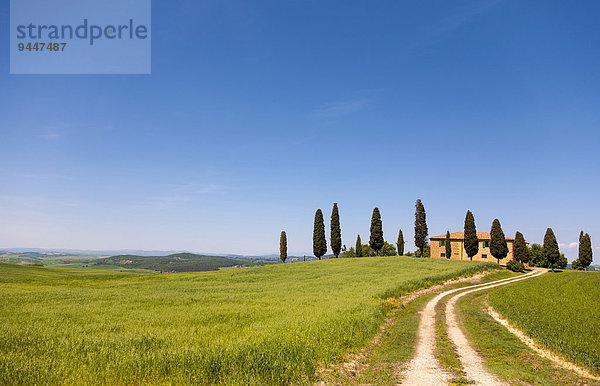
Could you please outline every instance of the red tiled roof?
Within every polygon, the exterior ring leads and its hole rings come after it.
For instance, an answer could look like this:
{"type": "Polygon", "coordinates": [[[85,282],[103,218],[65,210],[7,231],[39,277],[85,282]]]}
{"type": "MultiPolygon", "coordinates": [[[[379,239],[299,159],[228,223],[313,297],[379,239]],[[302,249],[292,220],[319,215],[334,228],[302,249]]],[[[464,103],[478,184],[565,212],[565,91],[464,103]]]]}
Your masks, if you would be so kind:
{"type": "MultiPolygon", "coordinates": [[[[480,240],[491,240],[491,237],[489,232],[477,232],[477,238],[480,240]]],[[[464,232],[455,232],[450,234],[450,238],[453,239],[463,240],[464,238],[464,232]]],[[[445,239],[447,235],[443,235],[430,237],[430,239],[445,239]]],[[[512,238],[508,238],[507,236],[506,240],[513,241],[515,240],[512,238]]]]}

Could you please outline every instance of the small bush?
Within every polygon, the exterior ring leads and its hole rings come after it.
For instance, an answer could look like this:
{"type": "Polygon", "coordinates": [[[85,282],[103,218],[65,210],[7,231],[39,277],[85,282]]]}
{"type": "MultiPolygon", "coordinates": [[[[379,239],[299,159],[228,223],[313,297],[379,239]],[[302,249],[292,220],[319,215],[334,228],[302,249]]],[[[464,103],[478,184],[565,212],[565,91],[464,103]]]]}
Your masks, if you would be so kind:
{"type": "Polygon", "coordinates": [[[517,262],[517,261],[512,260],[507,263],[507,269],[508,269],[515,272],[525,272],[525,268],[523,264],[521,262],[517,262]]]}

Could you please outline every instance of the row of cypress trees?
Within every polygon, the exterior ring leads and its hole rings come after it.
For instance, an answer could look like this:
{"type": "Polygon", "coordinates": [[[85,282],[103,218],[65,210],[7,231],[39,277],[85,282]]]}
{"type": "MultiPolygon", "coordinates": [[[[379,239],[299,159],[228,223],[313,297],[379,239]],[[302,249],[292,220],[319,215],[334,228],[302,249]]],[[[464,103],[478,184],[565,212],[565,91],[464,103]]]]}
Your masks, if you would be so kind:
{"type": "MultiPolygon", "coordinates": [[[[424,250],[427,245],[428,229],[426,222],[426,215],[424,206],[419,198],[415,205],[415,244],[420,250],[420,256],[423,256],[424,250]]],[[[317,209],[314,220],[313,235],[313,254],[320,260],[323,255],[327,252],[327,247],[323,214],[321,209],[317,209]]],[[[369,246],[379,255],[379,253],[385,244],[382,225],[381,215],[378,207],[374,207],[372,215],[370,230],[369,246]]],[[[331,218],[331,246],[334,256],[338,258],[342,248],[341,229],[337,203],[334,203],[331,218]]],[[[284,263],[287,258],[287,236],[285,231],[282,231],[280,237],[280,258],[284,263]]],[[[397,252],[401,257],[404,253],[404,247],[405,243],[402,230],[400,229],[398,234],[397,245],[397,252]]],[[[363,255],[361,237],[357,235],[355,251],[357,258],[363,255]]]]}
{"type": "MultiPolygon", "coordinates": [[[[426,212],[423,204],[419,198],[415,204],[415,245],[420,249],[420,256],[423,256],[425,248],[428,244],[428,229],[426,221],[426,212]]],[[[504,232],[498,219],[493,219],[490,235],[490,252],[499,262],[507,256],[509,251],[504,232]]],[[[479,250],[479,241],[477,234],[474,216],[469,209],[466,214],[464,225],[464,248],[471,261],[479,250]]],[[[323,214],[320,208],[315,213],[313,233],[313,253],[319,260],[327,251],[327,246],[323,214]]],[[[369,245],[378,255],[385,243],[383,236],[381,216],[379,209],[375,207],[372,214],[370,232],[369,245]]],[[[560,257],[560,253],[558,243],[552,229],[548,227],[544,236],[543,253],[553,271],[560,257]]],[[[592,262],[592,249],[590,235],[581,231],[579,239],[579,257],[573,264],[574,268],[586,269],[592,262]]],[[[330,243],[334,255],[337,259],[342,249],[341,229],[338,205],[334,202],[331,217],[331,234],[330,243]]],[[[522,263],[529,263],[529,249],[522,233],[517,231],[513,247],[513,255],[515,260],[522,263]]],[[[282,230],[280,238],[280,258],[284,263],[287,257],[287,237],[286,232],[282,230]]],[[[398,255],[402,256],[404,252],[404,239],[402,230],[399,230],[397,243],[398,255]]],[[[357,235],[355,251],[357,257],[363,256],[361,236],[357,235]]],[[[447,231],[445,244],[446,256],[450,257],[452,252],[449,231],[447,231]]]]}
{"type": "MultiPolygon", "coordinates": [[[[327,247],[323,214],[321,209],[317,209],[314,220],[313,235],[313,253],[319,260],[327,251],[327,247]]],[[[422,257],[424,248],[427,246],[427,238],[428,232],[427,227],[425,210],[421,200],[417,200],[416,204],[415,221],[415,245],[420,248],[422,257]]],[[[382,225],[381,215],[378,207],[374,207],[372,215],[370,229],[369,245],[375,252],[378,256],[385,243],[382,225]]],[[[331,218],[331,246],[334,256],[338,258],[342,249],[341,228],[337,203],[334,203],[331,218]]],[[[397,251],[398,255],[403,255],[405,242],[402,230],[399,230],[397,242],[397,251]]],[[[359,234],[357,237],[355,251],[356,256],[360,258],[363,254],[362,241],[359,234]]],[[[284,236],[282,231],[282,241],[284,236]]],[[[283,254],[281,254],[283,260],[283,254]]]]}

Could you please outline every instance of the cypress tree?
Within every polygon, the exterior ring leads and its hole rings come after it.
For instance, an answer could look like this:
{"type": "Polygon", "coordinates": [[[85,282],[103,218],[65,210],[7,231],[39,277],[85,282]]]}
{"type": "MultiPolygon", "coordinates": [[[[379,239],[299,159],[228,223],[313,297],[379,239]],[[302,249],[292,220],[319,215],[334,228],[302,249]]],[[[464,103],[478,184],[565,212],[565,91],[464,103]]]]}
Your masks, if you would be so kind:
{"type": "Polygon", "coordinates": [[[490,250],[491,254],[498,260],[498,264],[500,264],[500,260],[505,258],[508,253],[508,248],[505,235],[501,227],[501,225],[498,219],[494,219],[492,225],[490,233],[491,237],[490,250]]]}
{"type": "Polygon", "coordinates": [[[448,229],[447,231],[445,241],[445,251],[446,257],[447,259],[451,259],[452,250],[451,243],[450,233],[448,229]]]}
{"type": "Polygon", "coordinates": [[[357,239],[356,243],[355,250],[356,257],[362,257],[363,255],[361,237],[360,239],[360,235],[357,235],[357,239]]]}
{"type": "Polygon", "coordinates": [[[331,218],[331,227],[330,231],[331,235],[331,239],[330,241],[332,250],[335,257],[338,258],[339,256],[342,243],[341,236],[341,232],[339,214],[337,203],[334,203],[331,218]]]}
{"type": "Polygon", "coordinates": [[[397,244],[397,249],[399,257],[404,255],[404,247],[405,241],[404,243],[403,233],[401,229],[400,228],[399,232],[397,244]]]}
{"type": "Polygon", "coordinates": [[[548,262],[553,272],[554,272],[554,268],[560,257],[559,247],[555,236],[552,229],[548,228],[544,237],[543,252],[544,256],[548,262]]]}
{"type": "Polygon", "coordinates": [[[593,255],[591,241],[589,234],[585,234],[581,230],[579,241],[579,254],[578,259],[579,265],[587,271],[588,266],[592,263],[593,255]]]}
{"type": "Polygon", "coordinates": [[[515,237],[513,248],[513,255],[514,259],[518,262],[525,263],[523,264],[529,263],[529,249],[526,244],[524,237],[521,232],[516,232],[515,237]]]}
{"type": "Polygon", "coordinates": [[[465,250],[471,261],[473,257],[478,253],[479,241],[477,235],[474,217],[470,210],[468,210],[466,215],[464,227],[464,246],[465,250]]]}
{"type": "Polygon", "coordinates": [[[318,209],[315,214],[314,224],[313,239],[313,253],[320,261],[321,257],[327,252],[327,250],[325,231],[323,215],[321,209],[318,209]]]}
{"type": "Polygon", "coordinates": [[[377,256],[383,246],[384,242],[381,216],[378,208],[375,207],[372,214],[369,245],[374,250],[377,256]]]}
{"type": "Polygon", "coordinates": [[[428,230],[426,222],[426,216],[425,209],[420,199],[417,199],[415,206],[415,242],[415,246],[420,249],[420,256],[423,257],[423,249],[427,246],[427,242],[428,230]]]}
{"type": "Polygon", "coordinates": [[[284,264],[287,257],[287,241],[286,232],[282,230],[280,237],[280,258],[284,264]]]}

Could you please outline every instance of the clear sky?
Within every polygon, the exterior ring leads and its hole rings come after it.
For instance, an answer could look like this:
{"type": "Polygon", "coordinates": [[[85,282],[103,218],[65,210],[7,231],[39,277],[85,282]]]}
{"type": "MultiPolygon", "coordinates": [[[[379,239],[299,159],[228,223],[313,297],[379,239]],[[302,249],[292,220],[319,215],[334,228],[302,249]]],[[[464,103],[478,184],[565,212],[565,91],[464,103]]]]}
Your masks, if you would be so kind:
{"type": "Polygon", "coordinates": [[[358,232],[367,241],[371,212],[376,205],[381,210],[386,241],[395,241],[399,227],[404,230],[408,250],[414,250],[414,201],[421,197],[426,209],[430,235],[462,230],[466,209],[473,210],[479,231],[489,231],[493,218],[499,218],[508,237],[520,230],[529,242],[541,242],[547,226],[553,228],[569,261],[576,257],[579,230],[591,233],[596,263],[600,262],[599,148],[600,140],[600,1],[339,1],[153,0],[152,16],[152,75],[9,75],[8,0],[0,7],[0,112],[0,247],[187,250],[199,252],[254,254],[278,252],[280,230],[287,230],[290,253],[311,253],[314,211],[322,207],[328,225],[333,201],[339,204],[344,244],[354,245],[358,232]]]}

